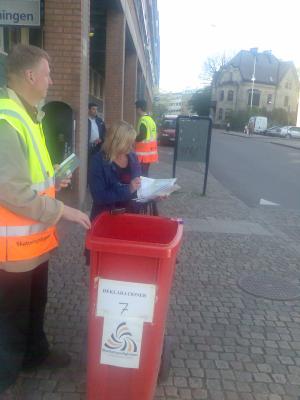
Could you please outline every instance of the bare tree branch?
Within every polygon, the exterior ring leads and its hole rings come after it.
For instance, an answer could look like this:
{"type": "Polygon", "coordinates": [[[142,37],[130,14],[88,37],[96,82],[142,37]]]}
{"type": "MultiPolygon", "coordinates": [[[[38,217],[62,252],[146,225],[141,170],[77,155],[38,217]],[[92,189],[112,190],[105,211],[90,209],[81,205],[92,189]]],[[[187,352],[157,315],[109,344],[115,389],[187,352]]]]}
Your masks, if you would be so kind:
{"type": "Polygon", "coordinates": [[[227,56],[225,52],[224,53],[216,54],[209,57],[207,59],[204,63],[202,69],[202,71],[199,77],[202,80],[207,84],[210,84],[216,72],[217,72],[224,66],[232,59],[232,55],[228,55],[227,56]]]}

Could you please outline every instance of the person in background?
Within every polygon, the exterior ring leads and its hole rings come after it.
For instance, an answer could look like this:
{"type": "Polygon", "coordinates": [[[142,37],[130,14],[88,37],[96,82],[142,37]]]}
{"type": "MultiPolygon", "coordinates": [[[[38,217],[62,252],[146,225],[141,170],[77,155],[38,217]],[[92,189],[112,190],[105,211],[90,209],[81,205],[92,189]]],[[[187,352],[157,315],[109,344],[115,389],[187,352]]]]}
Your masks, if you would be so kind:
{"type": "Polygon", "coordinates": [[[135,151],[141,164],[142,171],[142,175],[147,177],[149,174],[149,170],[150,164],[158,161],[157,136],[157,130],[156,125],[153,119],[146,112],[147,108],[147,104],[146,100],[137,100],[135,103],[137,113],[139,118],[137,128],[137,135],[135,145],[135,151]]]}
{"type": "MultiPolygon", "coordinates": [[[[48,263],[50,251],[58,246],[55,224],[62,219],[78,223],[86,229],[90,229],[90,221],[87,215],[76,209],[67,206],[55,199],[55,183],[53,167],[46,146],[41,123],[44,114],[36,107],[46,97],[48,88],[52,83],[49,66],[49,56],[45,51],[35,46],[16,45],[8,55],[6,63],[7,73],[7,87],[0,89],[0,400],[24,399],[16,394],[17,386],[13,386],[21,369],[35,368],[42,364],[48,368],[63,367],[70,362],[69,354],[50,349],[44,330],[44,319],[47,300],[48,263]]],[[[66,187],[70,182],[69,178],[61,181],[60,187],[66,187]]]]}
{"type": "Polygon", "coordinates": [[[98,107],[96,103],[89,103],[88,118],[88,153],[89,159],[94,154],[99,151],[102,143],[103,143],[106,129],[103,119],[97,115],[98,107]]]}
{"type": "Polygon", "coordinates": [[[137,202],[132,201],[137,195],[137,190],[140,186],[140,182],[141,168],[136,155],[133,151],[136,136],[136,132],[132,126],[124,121],[120,121],[109,128],[100,151],[92,157],[89,168],[88,175],[88,181],[93,202],[91,216],[92,221],[97,215],[106,210],[112,210],[116,208],[124,208],[128,211],[133,212],[139,212],[137,202]]]}

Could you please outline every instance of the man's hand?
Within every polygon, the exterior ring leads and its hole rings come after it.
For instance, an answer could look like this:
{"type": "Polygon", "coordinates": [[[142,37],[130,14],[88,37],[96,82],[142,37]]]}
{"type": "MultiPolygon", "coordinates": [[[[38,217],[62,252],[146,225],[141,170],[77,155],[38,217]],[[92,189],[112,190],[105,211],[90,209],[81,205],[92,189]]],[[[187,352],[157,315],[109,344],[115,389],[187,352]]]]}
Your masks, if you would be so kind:
{"type": "Polygon", "coordinates": [[[62,218],[63,218],[69,221],[74,222],[79,224],[86,229],[90,229],[91,227],[91,223],[89,217],[84,213],[77,209],[64,205],[62,216],[62,218]]]}
{"type": "Polygon", "coordinates": [[[56,191],[60,191],[63,187],[64,188],[68,187],[71,183],[72,174],[71,173],[68,177],[61,180],[59,182],[58,187],[56,184],[56,191]]]}
{"type": "Polygon", "coordinates": [[[141,178],[139,177],[137,177],[133,179],[130,184],[130,192],[133,193],[137,191],[141,185],[141,178]]]}

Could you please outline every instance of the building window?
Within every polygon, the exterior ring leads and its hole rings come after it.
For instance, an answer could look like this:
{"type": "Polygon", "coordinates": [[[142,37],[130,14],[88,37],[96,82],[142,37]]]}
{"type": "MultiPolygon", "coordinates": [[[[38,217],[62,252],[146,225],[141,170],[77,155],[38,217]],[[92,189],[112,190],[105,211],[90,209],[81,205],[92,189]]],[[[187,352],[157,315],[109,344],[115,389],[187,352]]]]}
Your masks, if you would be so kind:
{"type": "Polygon", "coordinates": [[[289,97],[287,96],[285,96],[284,101],[284,107],[287,107],[289,103],[289,97]]]}
{"type": "Polygon", "coordinates": [[[220,107],[218,115],[218,119],[221,120],[223,119],[223,109],[221,108],[220,107]]]}
{"type": "Polygon", "coordinates": [[[224,100],[224,91],[223,89],[220,93],[219,100],[222,101],[224,100]]]}
{"type": "Polygon", "coordinates": [[[272,94],[268,94],[267,99],[267,104],[272,104],[272,94]]]}
{"type": "Polygon", "coordinates": [[[229,90],[227,96],[227,100],[229,101],[233,101],[234,92],[231,90],[229,90]]]}
{"type": "Polygon", "coordinates": [[[256,106],[259,107],[260,101],[260,92],[257,90],[253,90],[253,99],[252,96],[252,90],[249,90],[248,93],[248,106],[251,106],[251,97],[252,99],[252,106],[256,106]]]}
{"type": "Polygon", "coordinates": [[[228,121],[231,117],[232,113],[232,109],[226,109],[225,112],[225,120],[228,121]]]}

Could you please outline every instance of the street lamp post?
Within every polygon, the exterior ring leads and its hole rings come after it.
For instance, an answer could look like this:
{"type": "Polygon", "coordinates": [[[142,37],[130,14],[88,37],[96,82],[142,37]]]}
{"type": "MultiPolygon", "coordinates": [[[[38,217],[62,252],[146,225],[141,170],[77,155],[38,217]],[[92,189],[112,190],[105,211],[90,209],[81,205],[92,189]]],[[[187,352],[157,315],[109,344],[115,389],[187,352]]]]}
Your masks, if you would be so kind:
{"type": "Polygon", "coordinates": [[[251,97],[251,101],[250,106],[251,110],[253,106],[253,101],[254,87],[255,77],[256,61],[256,55],[254,55],[253,73],[252,77],[251,81],[252,80],[251,97]]]}

